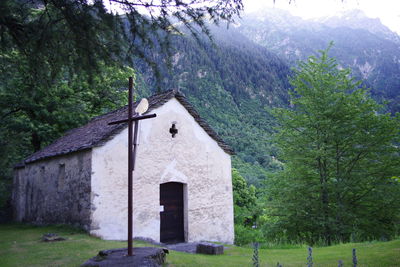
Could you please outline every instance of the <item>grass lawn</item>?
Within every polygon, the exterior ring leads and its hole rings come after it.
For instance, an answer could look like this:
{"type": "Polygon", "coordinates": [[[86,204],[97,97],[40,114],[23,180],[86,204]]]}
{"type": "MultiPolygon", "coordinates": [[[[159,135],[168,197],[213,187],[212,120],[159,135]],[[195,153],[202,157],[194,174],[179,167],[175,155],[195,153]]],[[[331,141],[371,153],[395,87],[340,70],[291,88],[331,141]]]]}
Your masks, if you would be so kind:
{"type": "MultiPolygon", "coordinates": [[[[110,241],[105,241],[89,236],[84,232],[65,226],[58,226],[38,227],[21,224],[0,225],[0,267],[15,266],[78,266],[88,259],[96,255],[99,250],[126,247],[126,242],[110,241]],[[47,243],[39,241],[44,233],[56,233],[68,239],[66,241],[47,243]]],[[[385,242],[354,243],[327,247],[317,247],[313,249],[313,256],[314,266],[337,267],[339,258],[343,260],[345,266],[352,266],[352,248],[357,248],[358,266],[385,267],[400,267],[400,240],[385,242]]],[[[195,255],[171,251],[167,258],[168,266],[208,266],[206,267],[253,266],[251,261],[253,250],[249,248],[230,247],[226,250],[224,255],[218,256],[195,255]]],[[[285,267],[294,266],[306,266],[307,246],[302,248],[280,249],[259,249],[260,266],[276,266],[278,262],[285,267]]],[[[145,243],[135,242],[135,246],[145,246],[145,243]]]]}

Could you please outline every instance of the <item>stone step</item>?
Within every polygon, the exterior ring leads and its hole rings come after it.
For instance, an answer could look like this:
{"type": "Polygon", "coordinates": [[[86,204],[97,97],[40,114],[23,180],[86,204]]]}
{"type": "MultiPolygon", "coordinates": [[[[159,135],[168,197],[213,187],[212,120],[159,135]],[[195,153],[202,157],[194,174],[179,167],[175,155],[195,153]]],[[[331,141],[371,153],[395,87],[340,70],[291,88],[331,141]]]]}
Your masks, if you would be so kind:
{"type": "Polygon", "coordinates": [[[215,244],[206,242],[202,242],[198,244],[197,243],[196,252],[196,253],[214,255],[220,255],[224,253],[224,246],[222,245],[215,244]]]}

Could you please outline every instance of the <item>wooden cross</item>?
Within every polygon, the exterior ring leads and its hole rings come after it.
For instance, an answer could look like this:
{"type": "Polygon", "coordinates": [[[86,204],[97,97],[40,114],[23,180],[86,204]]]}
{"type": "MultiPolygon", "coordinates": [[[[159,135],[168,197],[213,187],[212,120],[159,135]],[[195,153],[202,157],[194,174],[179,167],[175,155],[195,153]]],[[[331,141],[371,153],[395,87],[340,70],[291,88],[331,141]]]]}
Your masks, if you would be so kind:
{"type": "Polygon", "coordinates": [[[156,114],[142,115],[137,113],[133,114],[133,78],[129,76],[129,85],[128,108],[128,118],[126,119],[115,121],[108,123],[108,125],[123,123],[128,123],[128,256],[133,256],[132,249],[133,221],[133,196],[132,179],[133,171],[135,168],[135,164],[137,145],[137,139],[139,123],[139,120],[147,119],[156,117],[156,114]],[[133,131],[133,122],[135,122],[135,126],[133,131]],[[131,148],[133,144],[133,149],[131,148]]]}

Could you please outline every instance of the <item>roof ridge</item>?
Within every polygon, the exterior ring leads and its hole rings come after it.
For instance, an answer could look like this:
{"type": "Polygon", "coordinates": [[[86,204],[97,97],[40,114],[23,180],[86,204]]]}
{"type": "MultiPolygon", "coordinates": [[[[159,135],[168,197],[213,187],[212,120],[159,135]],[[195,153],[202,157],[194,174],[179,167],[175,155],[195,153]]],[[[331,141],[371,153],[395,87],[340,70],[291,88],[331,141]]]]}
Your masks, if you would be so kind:
{"type": "Polygon", "coordinates": [[[98,115],[91,118],[87,123],[89,123],[105,116],[108,115],[115,113],[124,109],[127,108],[128,105],[125,105],[116,109],[103,114],[98,115]]]}

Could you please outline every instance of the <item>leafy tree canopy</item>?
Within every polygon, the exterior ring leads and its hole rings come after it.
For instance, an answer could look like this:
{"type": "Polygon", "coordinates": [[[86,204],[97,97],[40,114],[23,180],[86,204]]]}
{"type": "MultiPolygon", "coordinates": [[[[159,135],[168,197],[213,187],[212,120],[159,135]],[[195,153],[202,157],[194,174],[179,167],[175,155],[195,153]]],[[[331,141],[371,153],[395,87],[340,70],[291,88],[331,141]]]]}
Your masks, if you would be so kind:
{"type": "Polygon", "coordinates": [[[222,20],[230,22],[243,8],[242,0],[214,0],[210,1],[200,0],[183,1],[169,0],[156,1],[150,0],[98,0],[94,1],[86,0],[81,1],[65,0],[5,0],[0,2],[0,37],[2,49],[16,49],[30,58],[31,65],[42,66],[42,59],[50,59],[52,63],[46,67],[56,73],[60,64],[91,71],[98,70],[98,58],[105,60],[109,63],[122,61],[133,55],[146,58],[149,63],[155,64],[145,52],[158,44],[167,50],[171,33],[181,33],[179,26],[183,24],[195,37],[202,32],[210,35],[206,21],[211,21],[217,24],[222,20]],[[116,7],[125,13],[120,16],[115,16],[106,10],[105,3],[111,8],[116,7]]]}
{"type": "Polygon", "coordinates": [[[320,57],[311,57],[305,62],[301,62],[291,81],[294,89],[291,93],[292,109],[278,109],[276,114],[280,124],[276,138],[280,151],[280,158],[284,163],[284,170],[269,182],[269,214],[278,218],[275,222],[276,231],[270,228],[271,235],[283,235],[293,241],[307,240],[310,244],[321,241],[329,244],[333,241],[342,241],[389,238],[394,236],[400,219],[400,207],[398,199],[400,185],[396,179],[400,171],[399,138],[400,121],[399,116],[393,117],[388,114],[379,113],[381,106],[376,103],[364,88],[359,88],[360,83],[351,79],[349,70],[339,68],[335,59],[328,57],[328,49],[320,52],[320,57]]]}
{"type": "Polygon", "coordinates": [[[232,168],[232,178],[233,194],[234,210],[235,232],[235,244],[240,245],[246,245],[256,241],[261,241],[261,232],[255,228],[257,224],[257,220],[260,214],[260,210],[257,204],[256,189],[253,185],[248,186],[246,181],[241,175],[238,170],[232,168]]]}
{"type": "MultiPolygon", "coordinates": [[[[146,50],[156,46],[161,46],[168,50],[171,33],[179,33],[178,22],[185,25],[195,36],[199,31],[209,34],[206,24],[208,20],[218,23],[222,20],[232,21],[234,16],[239,14],[243,7],[241,0],[224,1],[220,0],[208,1],[199,0],[191,1],[148,1],[144,0],[130,1],[126,0],[94,1],[50,0],[6,0],[0,2],[0,41],[1,57],[4,79],[0,85],[3,95],[0,118],[15,115],[19,112],[24,112],[31,121],[38,117],[36,113],[53,113],[56,99],[65,95],[73,95],[73,91],[61,93],[59,89],[59,83],[74,84],[78,86],[87,83],[92,87],[104,78],[105,68],[123,68],[123,64],[132,56],[143,57],[157,69],[146,50]],[[124,15],[116,16],[107,11],[105,2],[118,6],[125,11],[124,15]],[[24,103],[9,100],[23,97],[24,103]],[[45,103],[47,101],[53,102],[52,107],[45,103]]],[[[42,130],[31,131],[33,149],[38,151],[45,136],[41,135],[42,130]]],[[[42,122],[54,125],[54,118],[42,122]]],[[[95,94],[99,92],[86,92],[86,94],[95,94]]],[[[61,116],[64,124],[70,127],[61,116]]]]}

